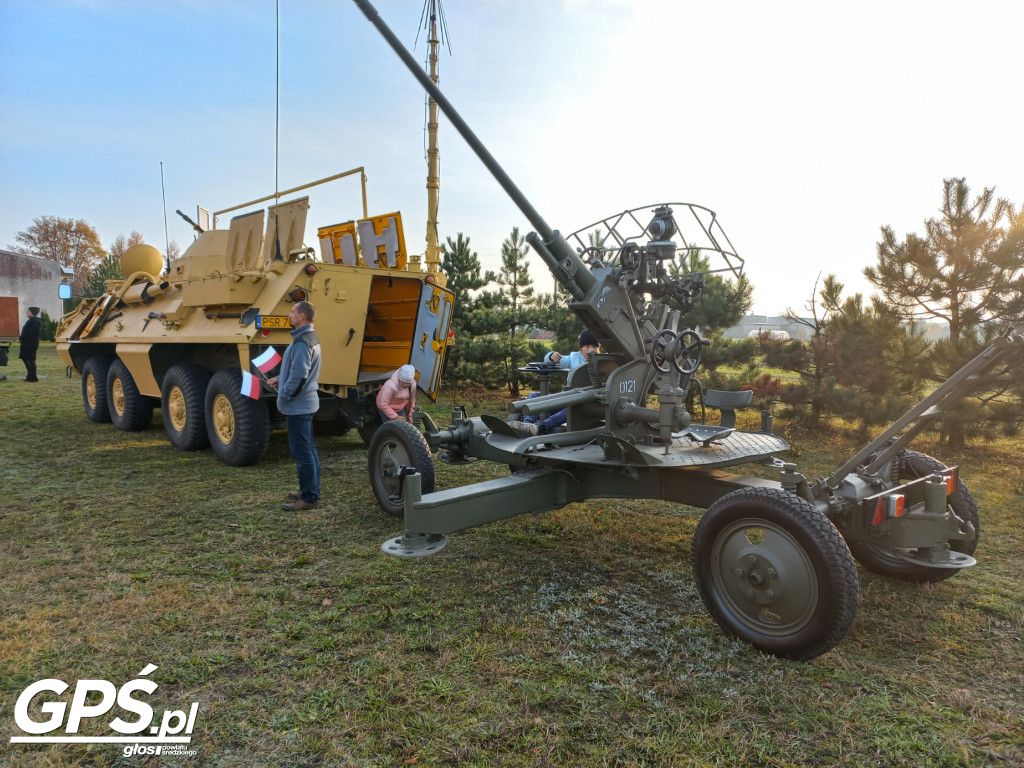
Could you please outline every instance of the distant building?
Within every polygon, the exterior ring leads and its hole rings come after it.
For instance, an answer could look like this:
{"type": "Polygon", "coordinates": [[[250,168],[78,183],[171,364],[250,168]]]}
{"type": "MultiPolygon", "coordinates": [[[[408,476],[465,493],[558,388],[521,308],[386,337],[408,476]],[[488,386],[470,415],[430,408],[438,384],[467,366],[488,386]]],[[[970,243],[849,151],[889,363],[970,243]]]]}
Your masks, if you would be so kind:
{"type": "Polygon", "coordinates": [[[748,332],[747,338],[759,338],[764,335],[765,336],[772,340],[785,341],[791,340],[791,336],[788,331],[777,329],[756,329],[748,332]]]}
{"type": "Polygon", "coordinates": [[[739,324],[723,331],[723,335],[727,338],[739,339],[750,338],[755,338],[762,333],[766,333],[770,338],[784,340],[792,339],[807,340],[811,338],[811,330],[808,326],[781,316],[747,315],[742,318],[739,324]]]}
{"type": "Polygon", "coordinates": [[[917,323],[916,327],[922,334],[925,340],[929,342],[934,342],[940,340],[946,340],[949,336],[949,328],[948,323],[941,321],[933,322],[921,322],[917,323]]]}
{"type": "Polygon", "coordinates": [[[63,270],[59,262],[0,249],[0,338],[17,337],[24,322],[25,314],[29,306],[38,306],[52,318],[56,319],[63,313],[62,302],[58,297],[58,288],[63,278],[63,270]]]}
{"type": "MultiPolygon", "coordinates": [[[[724,337],[734,339],[755,338],[764,332],[769,338],[782,340],[793,339],[807,341],[813,336],[811,326],[780,316],[748,315],[743,317],[739,324],[723,331],[724,337]]],[[[948,325],[943,322],[919,322],[916,327],[928,342],[948,338],[949,332],[948,325]]],[[[805,318],[805,323],[813,323],[812,318],[805,318]]]]}

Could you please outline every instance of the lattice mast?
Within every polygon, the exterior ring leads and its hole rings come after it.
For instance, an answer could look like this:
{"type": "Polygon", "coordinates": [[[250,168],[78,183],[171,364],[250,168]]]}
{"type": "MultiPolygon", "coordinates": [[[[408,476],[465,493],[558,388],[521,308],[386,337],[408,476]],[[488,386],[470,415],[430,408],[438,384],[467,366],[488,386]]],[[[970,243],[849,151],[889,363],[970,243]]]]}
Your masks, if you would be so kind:
{"type": "MultiPolygon", "coordinates": [[[[438,104],[433,98],[428,96],[428,105],[427,132],[428,136],[427,157],[428,172],[427,179],[428,212],[425,259],[428,272],[439,273],[441,263],[438,230],[438,214],[440,181],[438,137],[438,104]]],[[[424,28],[428,33],[428,66],[429,76],[435,86],[439,84],[438,61],[438,49],[443,37],[447,42],[447,32],[441,0],[425,0],[423,15],[424,28]]]]}

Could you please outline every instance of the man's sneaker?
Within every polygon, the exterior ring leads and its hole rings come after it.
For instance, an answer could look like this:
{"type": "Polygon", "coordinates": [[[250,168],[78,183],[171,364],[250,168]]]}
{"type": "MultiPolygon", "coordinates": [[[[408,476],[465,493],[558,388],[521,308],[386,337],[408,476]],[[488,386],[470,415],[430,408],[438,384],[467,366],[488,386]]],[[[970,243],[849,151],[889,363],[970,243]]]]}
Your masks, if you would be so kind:
{"type": "Polygon", "coordinates": [[[538,434],[538,426],[535,424],[518,421],[511,421],[507,424],[515,430],[531,436],[534,436],[538,434]]]}
{"type": "Polygon", "coordinates": [[[293,500],[301,500],[301,491],[291,491],[287,493],[286,498],[293,500]]]}
{"type": "Polygon", "coordinates": [[[318,508],[318,502],[309,503],[300,498],[291,503],[283,504],[282,509],[286,511],[298,511],[318,508]]]}

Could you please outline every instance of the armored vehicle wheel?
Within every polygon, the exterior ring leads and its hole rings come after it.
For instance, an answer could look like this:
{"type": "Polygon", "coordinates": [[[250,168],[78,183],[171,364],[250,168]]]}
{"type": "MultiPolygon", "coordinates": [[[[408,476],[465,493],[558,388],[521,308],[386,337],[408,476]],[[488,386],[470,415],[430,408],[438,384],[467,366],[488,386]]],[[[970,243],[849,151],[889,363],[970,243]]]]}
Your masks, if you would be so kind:
{"type": "Polygon", "coordinates": [[[808,501],[777,488],[748,488],[728,493],[709,507],[695,529],[692,545],[694,577],[703,599],[714,619],[725,631],[773,655],[795,659],[810,659],[829,651],[846,635],[856,615],[859,591],[856,568],[846,544],[832,523],[808,501]]]}
{"type": "Polygon", "coordinates": [[[163,423],[170,442],[178,449],[184,451],[194,451],[208,447],[210,443],[205,421],[205,396],[210,377],[209,373],[199,365],[187,363],[172,366],[165,375],[161,391],[163,423]]]}
{"type": "Polygon", "coordinates": [[[364,425],[357,428],[358,433],[365,444],[369,446],[376,432],[382,424],[379,414],[374,407],[374,412],[372,416],[364,419],[364,425]]]}
{"type": "Polygon", "coordinates": [[[221,461],[231,466],[245,466],[257,463],[264,455],[268,446],[270,429],[268,408],[264,401],[252,399],[241,393],[242,371],[233,369],[220,369],[214,373],[207,387],[205,402],[206,430],[211,446],[221,461]]]}
{"type": "Polygon", "coordinates": [[[88,358],[82,366],[82,393],[85,412],[90,421],[97,423],[105,423],[111,421],[107,397],[107,376],[112,358],[102,356],[94,356],[88,358]]]}
{"type": "MultiPolygon", "coordinates": [[[[863,542],[852,541],[848,543],[855,558],[869,570],[882,575],[915,583],[937,583],[958,573],[958,569],[932,567],[911,563],[893,555],[899,553],[915,554],[916,550],[900,550],[863,542]]],[[[960,519],[973,525],[976,534],[972,541],[950,540],[948,544],[951,550],[973,556],[980,533],[979,513],[974,498],[963,481],[958,478],[958,490],[948,497],[948,503],[960,519]]],[[[929,456],[911,450],[902,450],[898,456],[900,480],[909,480],[922,477],[946,468],[944,464],[929,456]]]]}
{"type": "Polygon", "coordinates": [[[147,428],[152,420],[153,405],[151,400],[141,394],[130,372],[120,359],[115,359],[110,365],[107,374],[107,400],[111,420],[118,429],[127,432],[140,431],[147,428]]]}
{"type": "Polygon", "coordinates": [[[376,431],[370,443],[368,453],[368,466],[371,484],[375,496],[382,509],[389,515],[397,517],[404,514],[404,502],[400,472],[402,467],[413,467],[421,473],[421,491],[428,494],[434,490],[434,469],[432,456],[425,439],[418,429],[404,420],[394,420],[381,425],[376,431]]]}

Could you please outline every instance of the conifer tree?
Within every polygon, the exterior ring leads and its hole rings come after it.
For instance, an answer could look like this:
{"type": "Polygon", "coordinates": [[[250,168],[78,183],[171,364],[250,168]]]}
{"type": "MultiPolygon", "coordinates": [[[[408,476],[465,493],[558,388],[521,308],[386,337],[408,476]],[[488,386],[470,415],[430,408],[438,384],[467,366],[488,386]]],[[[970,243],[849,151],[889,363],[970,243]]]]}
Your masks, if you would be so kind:
{"type": "MultiPolygon", "coordinates": [[[[986,188],[973,200],[965,178],[944,179],[940,216],[924,221],[924,236],[912,233],[900,242],[890,226],[882,226],[882,239],[877,245],[878,265],[864,269],[865,277],[882,292],[884,299],[910,320],[935,319],[948,323],[949,340],[933,345],[931,356],[934,382],[943,381],[977,353],[998,330],[1020,324],[1024,316],[1024,206],[1018,208],[1005,199],[995,197],[994,189],[986,188]]],[[[943,433],[952,448],[963,448],[968,433],[985,434],[997,428],[1013,433],[1024,424],[1024,404],[1020,401],[1019,380],[1004,368],[985,377],[971,398],[943,416],[943,433]]]]}

